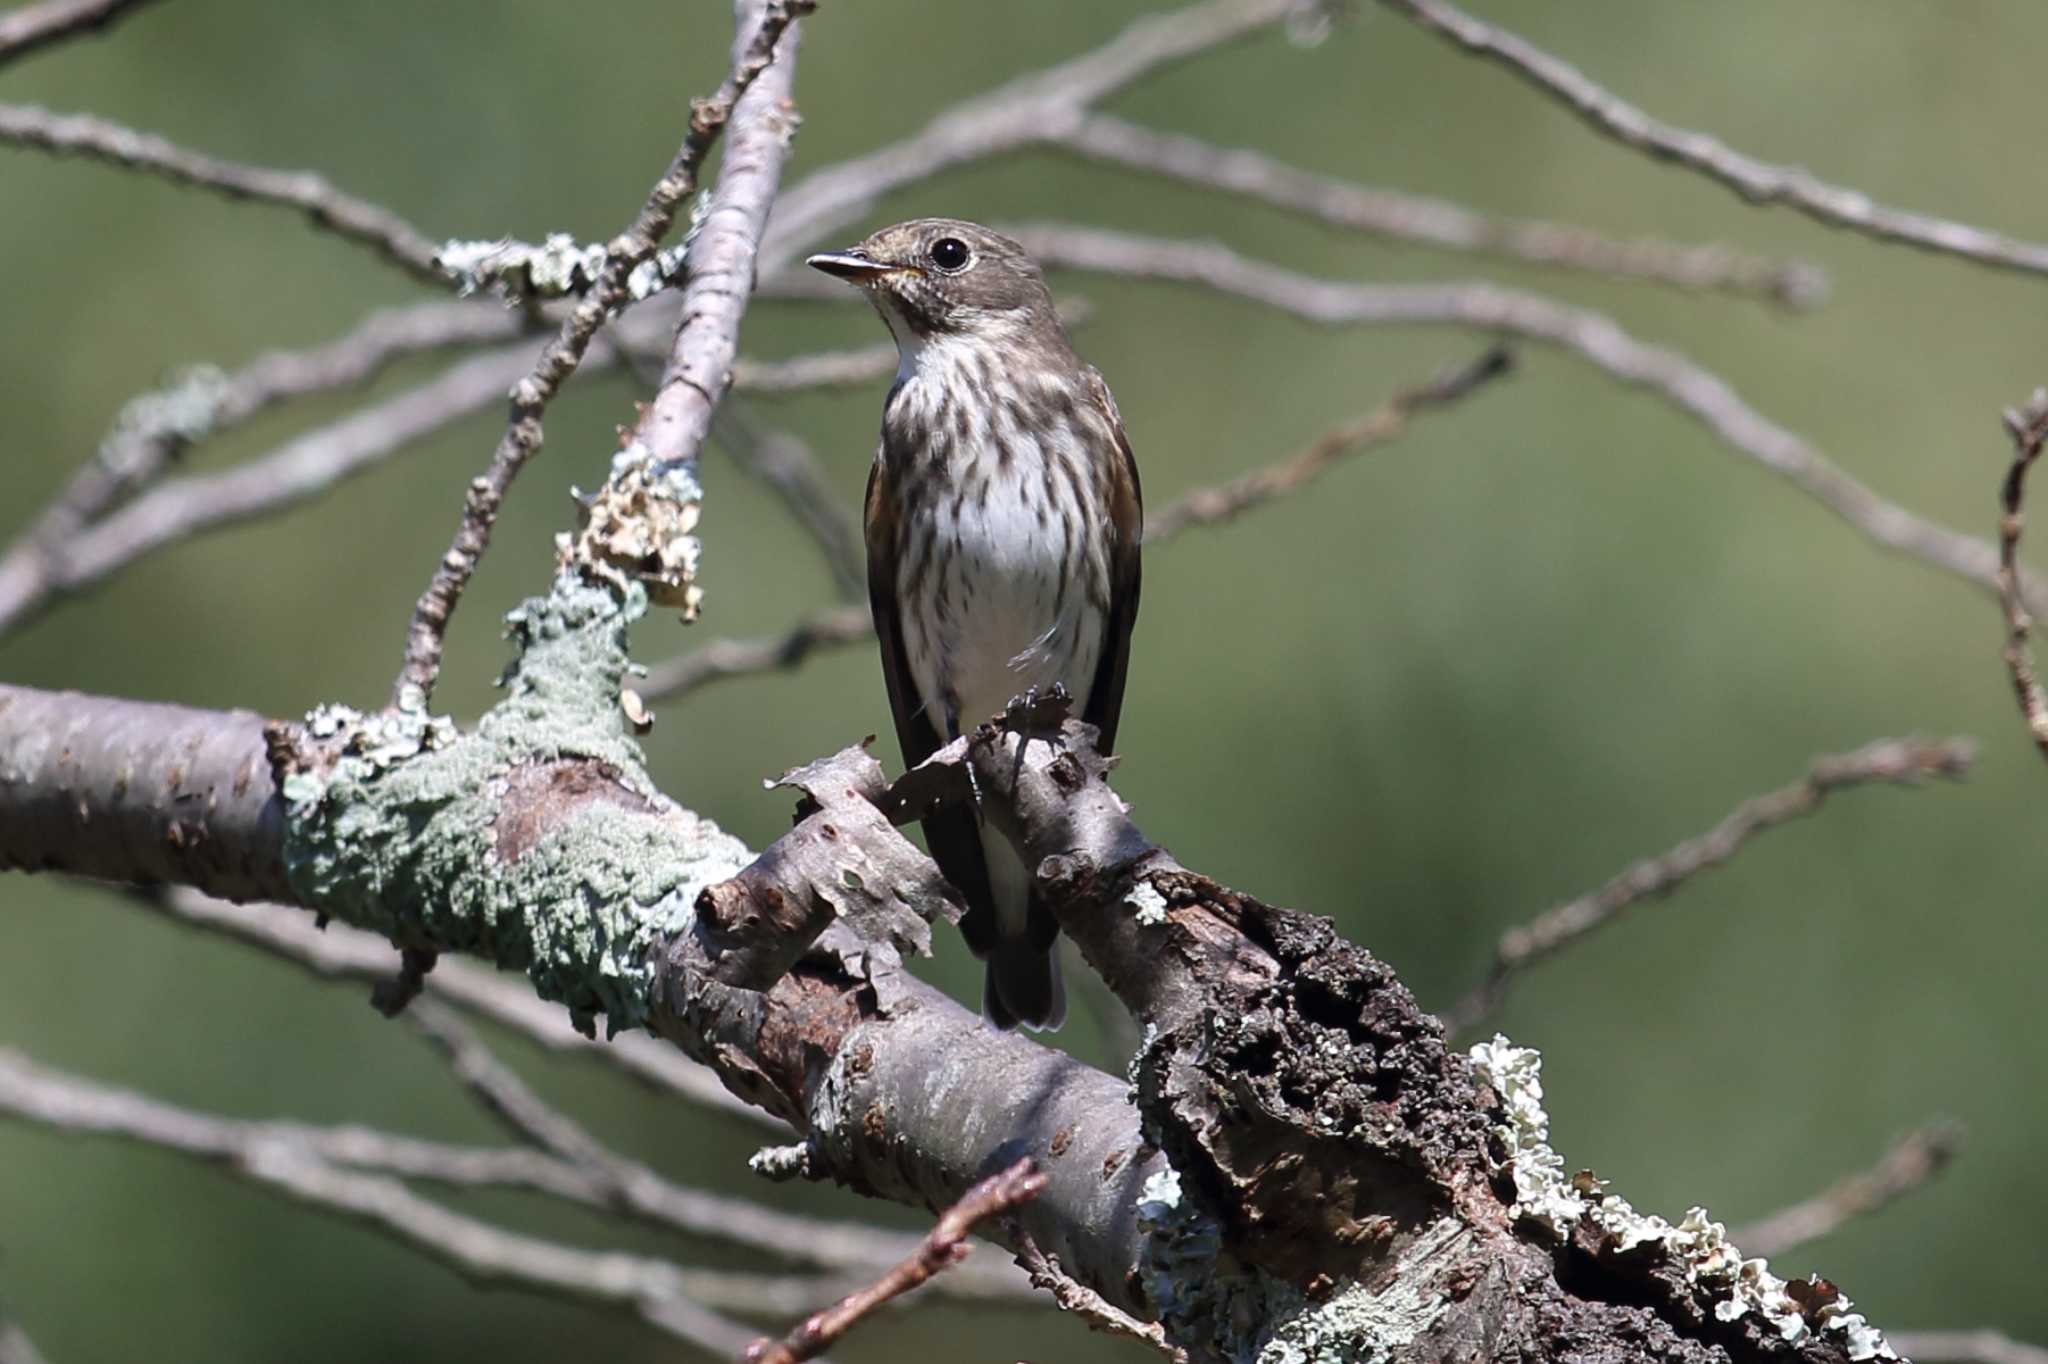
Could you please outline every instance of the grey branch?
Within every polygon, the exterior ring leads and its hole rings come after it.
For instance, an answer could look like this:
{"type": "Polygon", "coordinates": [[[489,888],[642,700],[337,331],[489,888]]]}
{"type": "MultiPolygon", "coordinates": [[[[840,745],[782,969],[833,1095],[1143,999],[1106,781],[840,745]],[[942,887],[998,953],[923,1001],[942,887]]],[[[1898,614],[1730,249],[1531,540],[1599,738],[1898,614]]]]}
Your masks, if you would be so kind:
{"type": "Polygon", "coordinates": [[[2048,1364],[2048,1349],[2019,1341],[1994,1330],[1901,1331],[1890,1336],[1899,1353],[1922,1364],[2048,1364]]]}
{"type": "Polygon", "coordinates": [[[202,533],[278,513],[318,497],[343,480],[363,473],[462,417],[503,397],[508,373],[529,363],[529,345],[513,345],[463,360],[435,378],[294,439],[272,453],[216,473],[167,480],[118,511],[60,541],[37,545],[36,551],[0,559],[0,633],[52,604],[57,598],[84,590],[144,556],[202,533]]]}
{"type": "Polygon", "coordinates": [[[1338,460],[1399,438],[1413,415],[1451,405],[1512,368],[1511,352],[1497,345],[1461,368],[1449,371],[1432,381],[1400,390],[1379,408],[1331,428],[1293,456],[1218,486],[1189,490],[1146,519],[1144,536],[1147,546],[1163,542],[1192,525],[1213,525],[1232,520],[1246,511],[1297,490],[1325,474],[1338,460]]]}
{"type": "Polygon", "coordinates": [[[1936,1178],[1961,1150],[1964,1136],[1960,1123],[1936,1120],[1899,1138],[1871,1168],[1851,1174],[1817,1195],[1731,1233],[1731,1238],[1752,1254],[1772,1256],[1825,1237],[1853,1219],[1874,1213],[1936,1178]]]}
{"type": "Polygon", "coordinates": [[[892,374],[899,364],[895,344],[888,342],[841,351],[815,353],[777,361],[737,359],[734,369],[734,387],[765,397],[824,388],[857,386],[872,383],[892,374]]]}
{"type": "Polygon", "coordinates": [[[1504,29],[1479,20],[1443,0],[1381,0],[1388,6],[1475,55],[1501,66],[1576,113],[1590,127],[1656,159],[1674,163],[1720,183],[1753,204],[1783,204],[1823,224],[1858,231],[1870,237],[1955,256],[1992,267],[2031,273],[2048,273],[2048,245],[2021,241],[1965,224],[1883,206],[1861,191],[1828,183],[1800,168],[1768,163],[1736,151],[1708,134],[1665,124],[1596,83],[1568,63],[1504,29]]]}
{"type": "Polygon", "coordinates": [[[655,399],[642,412],[631,437],[657,465],[692,464],[710,430],[712,416],[730,386],[743,317],[756,275],[756,253],[780,186],[782,170],[799,122],[791,97],[798,34],[792,28],[775,63],[739,95],[715,187],[694,230],[685,256],[681,314],[655,399]]]}
{"type": "Polygon", "coordinates": [[[0,1318],[0,1364],[45,1364],[44,1358],[28,1335],[16,1324],[0,1318]]]}
{"type": "Polygon", "coordinates": [[[1053,134],[1054,145],[1090,159],[1252,199],[1337,227],[1435,247],[1499,256],[1524,262],[1660,283],[1690,291],[1718,291],[1759,296],[1798,310],[1824,302],[1829,286],[1825,271],[1810,262],[1772,260],[1720,244],[1685,244],[1653,239],[1618,240],[1573,224],[1486,216],[1445,200],[1362,186],[1297,169],[1258,151],[1221,147],[1181,134],[1153,130],[1095,113],[1053,134]]]}
{"type": "Polygon", "coordinates": [[[43,0],[39,3],[23,4],[0,15],[0,68],[28,53],[82,34],[97,32],[142,7],[149,0],[43,0]]]}
{"type": "MultiPolygon", "coordinates": [[[[1937,525],[1878,495],[1799,436],[1752,408],[1727,381],[1675,350],[1641,341],[1605,315],[1539,295],[1485,283],[1366,285],[1312,278],[1243,256],[1220,245],[1159,239],[1054,223],[1013,228],[1030,250],[1048,265],[1206,287],[1325,325],[1452,325],[1498,332],[1557,347],[1629,386],[1638,387],[1701,423],[1728,446],[1783,477],[1881,546],[1907,555],[1996,591],[1998,551],[1989,543],[1937,525]]],[[[2048,603],[2048,590],[2030,576],[2025,579],[2029,603],[2048,603]]]]}
{"type": "MultiPolygon", "coordinates": [[[[444,958],[424,981],[425,993],[524,1036],[548,1050],[601,1059],[654,1090],[786,1136],[787,1124],[733,1096],[702,1066],[645,1034],[625,1032],[603,1043],[576,1031],[562,1007],[539,999],[521,979],[457,957],[444,958]]],[[[321,929],[306,915],[275,904],[238,905],[219,900],[190,887],[160,887],[138,895],[138,902],[184,925],[222,935],[299,966],[319,978],[377,982],[390,976],[399,966],[399,951],[379,935],[334,922],[321,929]]]]}
{"type": "Polygon", "coordinates": [[[1975,759],[1975,743],[1966,739],[1931,740],[1909,738],[1878,740],[1852,752],[1817,758],[1799,781],[1742,803],[1709,832],[1681,843],[1664,854],[1638,862],[1594,892],[1554,908],[1501,935],[1488,977],[1441,1017],[1453,1034],[1470,1029],[1497,1007],[1517,974],[1609,923],[1633,905],[1667,896],[1694,876],[1727,863],[1755,835],[1817,811],[1832,793],[1876,782],[1914,787],[1933,777],[1960,779],[1975,759]]]}
{"type": "Polygon", "coordinates": [[[817,651],[835,649],[872,639],[874,626],[866,604],[829,607],[803,620],[781,635],[746,639],[715,639],[654,667],[637,689],[648,700],[681,698],[714,681],[764,672],[797,669],[817,651]]]}
{"type": "MultiPolygon", "coordinates": [[[[814,0],[755,0],[741,5],[732,68],[713,97],[695,106],[687,133],[666,171],[654,184],[633,224],[609,245],[602,276],[573,307],[531,371],[513,388],[510,419],[484,473],[471,481],[459,528],[415,607],[408,630],[403,662],[391,690],[394,704],[413,696],[423,704],[437,678],[446,626],[488,544],[498,511],[518,474],[543,445],[545,409],[578,368],[600,327],[629,295],[632,273],[656,254],[684,200],[696,189],[701,163],[755,83],[778,68],[777,48],[786,38],[793,51],[796,17],[812,8],[814,0]]],[[[776,99],[776,117],[785,128],[791,116],[776,99]]],[[[787,91],[787,72],[772,78],[771,87],[787,91]]],[[[719,315],[737,325],[739,308],[719,315]]]]}
{"type": "Polygon", "coordinates": [[[1039,143],[1060,127],[1079,119],[1083,110],[1156,71],[1264,31],[1303,11],[1303,0],[1206,0],[1182,9],[1139,18],[1100,47],[944,109],[912,137],[817,171],[799,181],[780,199],[760,252],[763,276],[782,274],[804,245],[863,216],[886,195],[954,167],[1039,143]]]}
{"type": "Polygon", "coordinates": [[[1997,586],[2007,628],[2003,655],[2023,720],[2038,749],[2048,757],[2048,692],[2040,682],[2029,643],[2033,620],[2026,601],[2018,552],[2024,525],[2025,482],[2048,439],[2048,389],[2040,389],[2023,408],[2007,410],[2003,420],[2015,454],[2001,485],[1997,586]]]}
{"type": "Polygon", "coordinates": [[[56,154],[85,156],[121,167],[157,174],[174,182],[240,199],[271,203],[296,209],[313,225],[364,248],[422,281],[445,288],[448,279],[435,261],[435,245],[392,211],[339,190],[315,173],[250,166],[191,151],[162,138],[90,115],[63,115],[36,106],[0,105],[0,142],[56,154]]]}
{"type": "Polygon", "coordinates": [[[290,1125],[242,1122],[194,1112],[37,1066],[9,1049],[0,1049],[0,1110],[63,1131],[111,1135],[179,1152],[219,1164],[236,1175],[308,1205],[361,1221],[485,1284],[499,1283],[596,1303],[628,1305],[650,1324],[715,1354],[742,1350],[754,1334],[699,1304],[692,1293],[728,1289],[724,1276],[685,1269],[668,1261],[620,1252],[591,1252],[526,1236],[451,1211],[412,1192],[397,1179],[342,1170],[330,1164],[290,1125]]]}
{"type": "Polygon", "coordinates": [[[718,444],[729,452],[737,465],[773,491],[791,517],[818,549],[842,599],[857,600],[865,596],[866,578],[859,531],[850,519],[808,443],[785,429],[756,430],[745,414],[726,407],[712,429],[718,444]]]}

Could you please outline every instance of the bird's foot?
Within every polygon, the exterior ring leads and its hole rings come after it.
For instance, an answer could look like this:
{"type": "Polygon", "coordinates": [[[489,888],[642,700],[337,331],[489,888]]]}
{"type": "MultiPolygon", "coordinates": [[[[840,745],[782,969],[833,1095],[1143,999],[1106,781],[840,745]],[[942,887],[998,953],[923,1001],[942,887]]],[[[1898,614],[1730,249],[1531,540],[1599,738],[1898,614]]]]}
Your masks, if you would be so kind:
{"type": "Polygon", "coordinates": [[[1020,736],[1012,777],[1013,788],[1020,775],[1031,741],[1036,737],[1057,751],[1060,743],[1060,726],[1071,712],[1073,699],[1062,683],[1056,682],[1043,691],[1035,685],[1009,701],[1004,712],[1004,727],[1020,736]]]}

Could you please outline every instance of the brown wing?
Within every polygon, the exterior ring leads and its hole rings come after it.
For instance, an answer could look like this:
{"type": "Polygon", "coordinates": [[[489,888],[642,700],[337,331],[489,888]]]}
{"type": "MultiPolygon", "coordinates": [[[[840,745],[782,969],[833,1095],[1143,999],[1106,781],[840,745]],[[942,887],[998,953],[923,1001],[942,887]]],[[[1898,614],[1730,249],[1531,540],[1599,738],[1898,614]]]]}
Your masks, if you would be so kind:
{"type": "MultiPolygon", "coordinates": [[[[888,468],[903,467],[903,462],[877,459],[868,482],[865,509],[865,533],[870,601],[887,691],[906,768],[919,764],[940,746],[940,737],[932,718],[934,711],[918,693],[903,641],[896,577],[901,562],[899,501],[889,483],[888,468]]],[[[964,897],[968,909],[960,925],[972,951],[985,957],[995,942],[995,915],[985,859],[973,809],[967,806],[951,806],[922,821],[928,847],[939,868],[964,897]]]]}
{"type": "Polygon", "coordinates": [[[1114,399],[1098,371],[1089,365],[1086,370],[1092,396],[1113,433],[1122,476],[1110,478],[1108,502],[1113,539],[1110,549],[1110,600],[1099,663],[1082,719],[1100,729],[1099,750],[1107,755],[1114,747],[1124,692],[1131,636],[1139,604],[1141,581],[1140,545],[1143,525],[1142,492],[1136,463],[1114,399]]]}

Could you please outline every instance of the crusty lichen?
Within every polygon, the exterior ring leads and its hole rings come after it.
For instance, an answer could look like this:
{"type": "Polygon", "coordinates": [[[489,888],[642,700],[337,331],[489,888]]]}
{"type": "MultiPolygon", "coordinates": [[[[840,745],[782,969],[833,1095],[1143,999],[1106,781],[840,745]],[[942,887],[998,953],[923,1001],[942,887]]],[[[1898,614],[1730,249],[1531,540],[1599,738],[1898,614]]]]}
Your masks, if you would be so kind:
{"type": "MultiPolygon", "coordinates": [[[[1177,1173],[1169,1168],[1152,1174],[1141,1189],[1136,1211],[1140,1228],[1148,1234],[1140,1269],[1145,1291],[1173,1341],[1199,1359],[1225,1360],[1232,1364],[1374,1364],[1415,1343],[1435,1324],[1449,1304],[1426,1275],[1389,1274],[1377,1290],[1355,1283],[1313,1302],[1295,1287],[1225,1253],[1219,1225],[1187,1197],[1177,1173]]],[[[1403,1254],[1403,1260],[1427,1258],[1458,1230],[1455,1220],[1445,1219],[1425,1232],[1403,1254]]]]}
{"type": "Polygon", "coordinates": [[[1568,1175],[1563,1158],[1548,1144],[1548,1119],[1542,1101],[1540,1054],[1498,1035],[1471,1048],[1470,1057],[1478,1077],[1498,1094],[1508,1120],[1496,1129],[1517,1196],[1513,1214],[1563,1240],[1585,1219],[1590,1219],[1621,1253],[1659,1242],[1693,1287],[1707,1295],[1719,1320],[1732,1323],[1754,1313],[1788,1344],[1814,1331],[1840,1335],[1849,1360],[1895,1360],[1899,1356],[1842,1294],[1802,1307],[1762,1258],[1745,1258],[1727,1237],[1725,1227],[1696,1206],[1676,1226],[1652,1214],[1640,1213],[1588,1174],[1568,1175]]]}
{"type": "Polygon", "coordinates": [[[342,741],[340,757],[287,779],[287,870],[304,904],[404,942],[484,955],[502,967],[528,971],[541,995],[567,1003],[581,1024],[602,1011],[614,1030],[646,1021],[653,948],[686,926],[698,890],[733,874],[752,854],[714,825],[668,806],[652,785],[616,700],[626,666],[626,628],[646,609],[645,593],[562,573],[547,598],[529,600],[507,617],[518,656],[502,680],[508,695],[466,735],[407,696],[394,711],[371,716],[325,706],[307,719],[314,737],[342,741]],[[608,779],[662,817],[623,817],[615,803],[573,808],[510,862],[499,856],[498,817],[508,777],[523,765],[580,758],[602,764],[608,779]]]}
{"type": "MultiPolygon", "coordinates": [[[[435,254],[435,263],[455,283],[460,294],[497,291],[516,299],[545,299],[584,294],[601,278],[618,244],[581,243],[569,234],[555,233],[537,245],[508,238],[446,241],[435,254]]],[[[681,273],[688,241],[658,252],[636,266],[626,279],[628,298],[637,303],[666,288],[681,273]]]]}

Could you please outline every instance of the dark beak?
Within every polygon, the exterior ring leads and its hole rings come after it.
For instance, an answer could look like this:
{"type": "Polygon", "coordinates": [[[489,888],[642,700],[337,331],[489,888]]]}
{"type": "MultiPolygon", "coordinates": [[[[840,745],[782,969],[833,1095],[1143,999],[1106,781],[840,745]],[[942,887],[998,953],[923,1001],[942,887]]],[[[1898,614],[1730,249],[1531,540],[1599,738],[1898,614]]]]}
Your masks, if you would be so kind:
{"type": "Polygon", "coordinates": [[[807,265],[830,275],[856,283],[866,282],[893,271],[895,267],[876,261],[858,248],[845,251],[816,254],[808,258],[807,265]]]}

